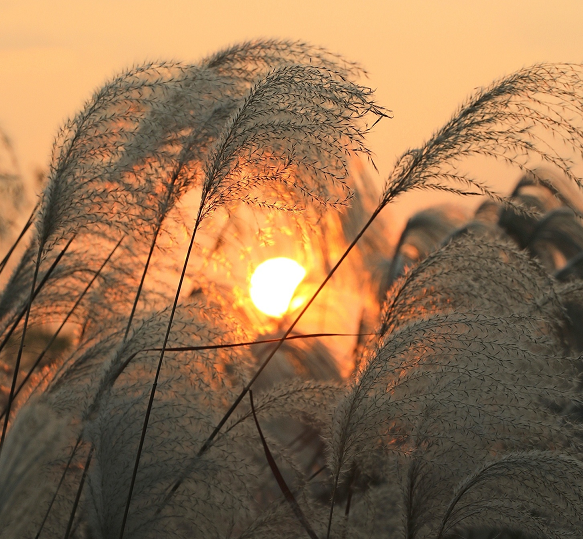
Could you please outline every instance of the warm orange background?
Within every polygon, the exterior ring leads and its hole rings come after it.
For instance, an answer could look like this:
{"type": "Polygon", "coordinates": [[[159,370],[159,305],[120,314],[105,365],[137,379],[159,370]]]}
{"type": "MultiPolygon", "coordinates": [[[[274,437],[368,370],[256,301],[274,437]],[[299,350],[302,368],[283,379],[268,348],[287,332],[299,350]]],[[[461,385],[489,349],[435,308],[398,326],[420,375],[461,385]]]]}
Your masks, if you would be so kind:
{"type": "Polygon", "coordinates": [[[305,40],[325,46],[363,64],[370,73],[368,84],[378,89],[378,102],[393,110],[394,119],[381,122],[370,140],[382,178],[387,175],[396,157],[409,146],[417,146],[449,117],[457,105],[474,89],[523,66],[542,61],[579,62],[583,59],[583,0],[556,1],[540,0],[371,1],[330,0],[243,0],[239,1],[157,0],[0,0],[0,126],[12,139],[25,176],[46,165],[53,136],[64,119],[75,112],[96,87],[123,67],[149,59],[178,59],[192,62],[233,42],[260,37],[276,37],[305,40]]]}

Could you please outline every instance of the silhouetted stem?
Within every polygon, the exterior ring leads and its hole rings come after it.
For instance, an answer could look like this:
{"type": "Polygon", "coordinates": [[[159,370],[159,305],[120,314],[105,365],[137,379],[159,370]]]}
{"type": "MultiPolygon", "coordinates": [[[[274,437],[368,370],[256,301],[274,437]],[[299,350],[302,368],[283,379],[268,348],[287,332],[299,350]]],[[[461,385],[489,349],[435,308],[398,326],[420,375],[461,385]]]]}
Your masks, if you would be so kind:
{"type": "Polygon", "coordinates": [[[17,246],[24,236],[32,224],[34,217],[39,205],[37,202],[30,215],[26,223],[15,241],[5,256],[0,263],[0,275],[17,246]]]}
{"type": "Polygon", "coordinates": [[[339,479],[339,475],[336,475],[332,491],[331,498],[331,503],[328,522],[327,530],[326,539],[329,539],[331,530],[333,514],[336,494],[338,486],[339,479]]]}
{"type": "Polygon", "coordinates": [[[69,539],[76,512],[80,499],[86,478],[93,454],[94,446],[92,445],[88,454],[88,456],[84,467],[82,476],[77,492],[71,512],[64,539],[69,539]]]}
{"type": "Polygon", "coordinates": [[[154,233],[148,255],[134,301],[129,319],[126,328],[123,339],[123,342],[125,342],[129,333],[142,290],[150,263],[153,252],[154,251],[158,235],[161,227],[161,223],[159,222],[154,233]]]}
{"type": "MultiPolygon", "coordinates": [[[[57,338],[61,331],[88,291],[94,282],[100,274],[124,239],[125,238],[121,238],[98,270],[94,275],[74,304],[59,327],[53,335],[51,339],[34,363],[19,386],[14,393],[15,398],[30,378],[33,372],[40,363],[57,338]]],[[[4,417],[8,410],[8,406],[0,415],[0,420],[4,417]]]]}
{"type": "MultiPolygon", "coordinates": [[[[167,213],[162,213],[156,226],[150,247],[147,259],[136,294],[124,336],[123,342],[125,342],[129,333],[143,286],[149,267],[152,255],[156,245],[157,239],[161,229],[162,223],[167,213]]],[[[164,203],[166,210],[171,207],[171,201],[176,182],[181,172],[188,161],[189,156],[191,155],[193,142],[188,143],[181,153],[178,165],[173,172],[170,181],[167,185],[166,197],[164,203]]],[[[191,136],[195,141],[197,133],[193,133],[191,136]]],[[[200,220],[200,211],[198,218],[200,220]]],[[[202,209],[202,200],[201,207],[202,209]]]]}
{"type": "MultiPolygon", "coordinates": [[[[217,349],[230,348],[255,345],[260,344],[274,343],[279,342],[282,338],[275,338],[271,339],[258,340],[238,343],[231,343],[215,345],[186,346],[184,347],[167,347],[165,352],[172,352],[195,351],[217,349]]],[[[376,335],[376,333],[315,333],[313,334],[303,334],[293,335],[286,337],[286,341],[292,340],[313,338],[330,337],[354,337],[376,335]]],[[[161,351],[161,348],[152,348],[141,350],[144,351],[161,351]]]]}
{"type": "MultiPolygon", "coordinates": [[[[73,236],[56,258],[34,292],[33,301],[42,289],[50,277],[52,273],[64,255],[74,238],[73,236]]],[[[9,340],[22,318],[26,313],[28,303],[22,309],[16,317],[14,322],[10,329],[4,337],[4,338],[0,344],[0,352],[2,350],[9,340]]]]}
{"type": "MultiPolygon", "coordinates": [[[[305,313],[357,243],[387,203],[383,201],[379,205],[366,223],[331,270],[307,303],[281,338],[277,339],[277,344],[239,395],[197,453],[195,458],[200,458],[210,447],[214,439],[229,418],[241,402],[250,389],[252,385],[290,334],[305,313]]],[[[188,468],[179,479],[174,484],[157,510],[157,514],[161,513],[162,508],[166,505],[181,484],[183,479],[189,474],[188,468]]]]}
{"type": "Polygon", "coordinates": [[[145,416],[141,435],[131,480],[126,506],[124,512],[120,534],[120,539],[123,539],[126,524],[140,460],[153,403],[164,356],[177,306],[181,290],[198,228],[202,219],[202,210],[204,205],[202,201],[200,207],[191,237],[177,289],[165,335],[159,360],[145,416]]]}
{"type": "Polygon", "coordinates": [[[278,341],[276,345],[268,356],[245,387],[210,435],[197,454],[198,457],[204,454],[209,447],[216,436],[245,396],[248,391],[275,354],[288,337],[308,309],[345,259],[359,240],[379,214],[382,208],[380,205],[372,215],[335,265],[330,271],[324,280],[283,335],[278,341]]]}
{"type": "Polygon", "coordinates": [[[32,281],[30,294],[26,310],[26,314],[18,352],[15,365],[8,402],[6,409],[6,413],[3,426],[2,434],[0,440],[0,455],[1,453],[5,438],[11,407],[14,397],[15,388],[17,380],[21,358],[22,356],[27,327],[37,279],[40,264],[41,252],[39,248],[37,260],[32,281]]]}
{"type": "Polygon", "coordinates": [[[35,539],[39,539],[41,533],[55,501],[59,491],[64,481],[65,477],[73,459],[77,449],[81,441],[81,436],[79,436],[73,449],[66,466],[61,476],[60,480],[46,512],[38,532],[35,537],[35,539]]]}
{"type": "MultiPolygon", "coordinates": [[[[31,290],[26,309],[26,314],[20,344],[14,369],[13,377],[3,426],[2,434],[0,440],[0,455],[2,450],[5,437],[15,390],[19,369],[21,359],[23,351],[29,317],[32,303],[38,291],[47,280],[43,280],[37,291],[35,289],[42,253],[40,246],[38,254],[31,286],[31,290]]],[[[75,236],[73,236],[56,259],[60,260],[72,242],[75,236]]],[[[55,267],[58,262],[57,260],[52,264],[51,270],[55,267]]]]}

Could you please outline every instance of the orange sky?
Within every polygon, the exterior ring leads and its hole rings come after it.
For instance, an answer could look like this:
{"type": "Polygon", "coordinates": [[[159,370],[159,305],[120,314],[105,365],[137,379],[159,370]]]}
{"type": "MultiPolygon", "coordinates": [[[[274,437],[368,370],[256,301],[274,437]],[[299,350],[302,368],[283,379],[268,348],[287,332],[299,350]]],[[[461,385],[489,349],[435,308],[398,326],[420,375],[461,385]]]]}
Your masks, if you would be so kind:
{"type": "Polygon", "coordinates": [[[378,101],[394,112],[394,118],[380,123],[370,141],[382,179],[386,177],[395,158],[410,146],[418,146],[451,115],[457,105],[475,89],[523,66],[542,61],[581,62],[583,55],[583,2],[576,0],[550,2],[546,0],[431,1],[263,0],[215,1],[203,3],[196,0],[74,0],[0,0],[0,126],[12,139],[25,176],[46,164],[53,136],[64,119],[75,112],[98,85],[124,67],[150,59],[177,59],[192,62],[233,42],[260,37],[278,37],[304,40],[325,46],[363,64],[370,73],[368,84],[376,88],[378,101]]]}

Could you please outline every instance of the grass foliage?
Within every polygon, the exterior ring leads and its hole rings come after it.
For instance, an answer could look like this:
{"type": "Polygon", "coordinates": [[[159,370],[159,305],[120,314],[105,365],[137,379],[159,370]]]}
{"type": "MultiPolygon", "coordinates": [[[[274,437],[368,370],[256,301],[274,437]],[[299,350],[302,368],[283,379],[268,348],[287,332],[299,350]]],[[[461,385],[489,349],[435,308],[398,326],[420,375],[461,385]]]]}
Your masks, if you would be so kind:
{"type": "MultiPolygon", "coordinates": [[[[0,351],[3,362],[3,432],[0,444],[0,537],[121,539],[155,537],[402,537],[408,539],[498,536],[557,538],[580,537],[583,527],[581,360],[583,348],[583,229],[580,219],[578,167],[583,156],[583,69],[577,65],[539,65],[522,70],[478,91],[421,147],[405,152],[388,176],[377,204],[350,170],[355,157],[372,158],[364,138],[375,123],[389,114],[357,80],[366,74],[358,65],[305,43],[272,40],[242,43],[193,64],[152,63],[132,68],[105,84],[57,133],[46,184],[31,220],[33,231],[0,296],[0,351]],[[246,263],[258,238],[269,246],[288,239],[319,268],[319,281],[308,286],[305,306],[276,325],[254,313],[243,293],[246,263]],[[352,316],[360,328],[348,370],[321,336],[303,336],[294,328],[313,311],[323,318],[326,307],[315,297],[348,286],[362,291],[362,313],[341,301],[326,308],[352,316]],[[390,258],[380,212],[400,195],[418,188],[489,197],[474,215],[449,208],[427,210],[411,218],[390,258]],[[466,171],[468,158],[490,158],[515,167],[522,179],[510,196],[502,196],[466,171]]],[[[15,163],[0,160],[0,191],[19,195],[15,163]]]]}

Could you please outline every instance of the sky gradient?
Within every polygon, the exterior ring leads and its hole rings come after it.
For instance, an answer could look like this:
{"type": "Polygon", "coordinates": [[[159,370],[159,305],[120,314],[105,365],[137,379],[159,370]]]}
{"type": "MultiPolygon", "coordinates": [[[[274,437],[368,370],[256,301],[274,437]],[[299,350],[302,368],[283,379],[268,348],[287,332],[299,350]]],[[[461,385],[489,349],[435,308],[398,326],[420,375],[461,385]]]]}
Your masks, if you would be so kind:
{"type": "Polygon", "coordinates": [[[0,85],[0,126],[13,141],[24,175],[46,167],[54,134],[66,118],[74,114],[97,87],[125,67],[148,60],[171,59],[193,61],[238,41],[263,37],[305,40],[323,46],[361,64],[369,71],[369,79],[363,82],[377,89],[377,101],[393,111],[394,118],[380,123],[369,140],[379,171],[378,182],[387,176],[396,158],[407,148],[418,146],[448,119],[456,108],[473,90],[522,67],[538,62],[580,62],[583,58],[583,2],[573,0],[553,2],[539,0],[439,1],[320,1],[216,0],[205,4],[192,0],[111,0],[90,1],[0,0],[0,63],[3,79],[0,85]]]}

